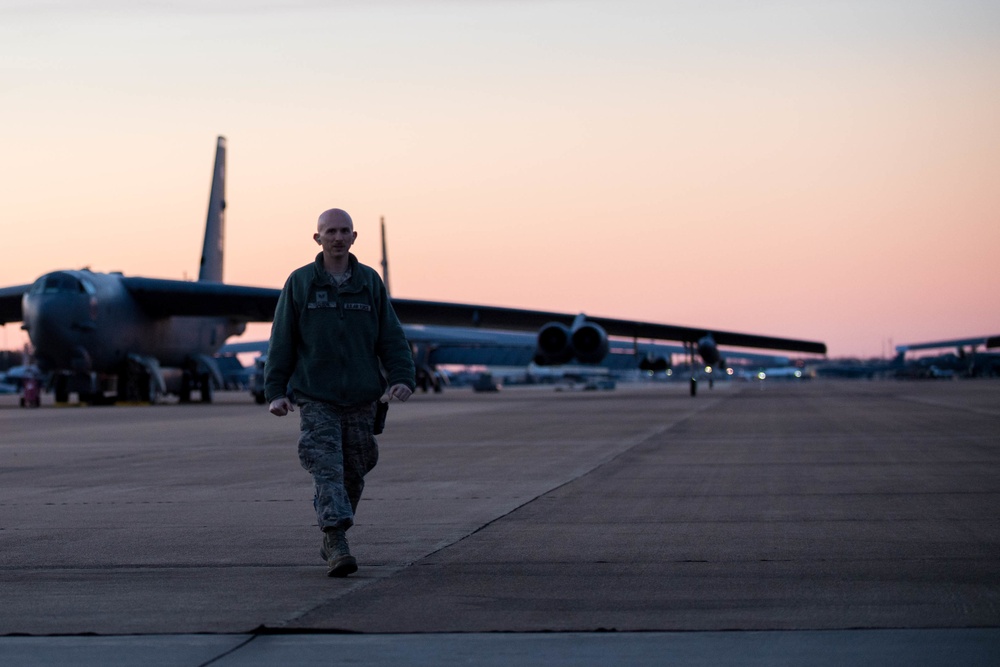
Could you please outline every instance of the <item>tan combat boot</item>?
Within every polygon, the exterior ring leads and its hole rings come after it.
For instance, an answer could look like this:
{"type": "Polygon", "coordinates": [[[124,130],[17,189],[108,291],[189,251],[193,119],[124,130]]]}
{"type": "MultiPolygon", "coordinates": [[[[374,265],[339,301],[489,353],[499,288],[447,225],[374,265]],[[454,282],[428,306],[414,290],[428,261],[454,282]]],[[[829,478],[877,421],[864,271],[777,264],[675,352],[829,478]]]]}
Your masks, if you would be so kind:
{"type": "Polygon", "coordinates": [[[321,556],[328,562],[328,576],[335,577],[345,577],[357,571],[358,567],[356,559],[350,554],[345,532],[343,529],[331,529],[324,530],[324,539],[320,550],[321,556]]]}

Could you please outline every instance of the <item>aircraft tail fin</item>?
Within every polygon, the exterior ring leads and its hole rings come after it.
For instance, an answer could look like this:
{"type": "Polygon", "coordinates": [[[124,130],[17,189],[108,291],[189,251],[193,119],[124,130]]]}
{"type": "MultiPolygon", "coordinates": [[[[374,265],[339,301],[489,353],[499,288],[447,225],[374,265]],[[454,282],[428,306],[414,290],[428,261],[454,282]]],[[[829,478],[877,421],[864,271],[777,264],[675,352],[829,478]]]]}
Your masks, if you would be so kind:
{"type": "Polygon", "coordinates": [[[224,136],[218,136],[206,225],[205,235],[201,259],[198,281],[223,282],[224,214],[226,206],[225,197],[225,183],[226,141],[224,136]]]}
{"type": "Polygon", "coordinates": [[[382,258],[381,262],[383,283],[385,284],[387,293],[391,295],[391,292],[389,286],[389,275],[388,266],[387,247],[384,217],[380,217],[381,235],[381,240],[382,258]]]}

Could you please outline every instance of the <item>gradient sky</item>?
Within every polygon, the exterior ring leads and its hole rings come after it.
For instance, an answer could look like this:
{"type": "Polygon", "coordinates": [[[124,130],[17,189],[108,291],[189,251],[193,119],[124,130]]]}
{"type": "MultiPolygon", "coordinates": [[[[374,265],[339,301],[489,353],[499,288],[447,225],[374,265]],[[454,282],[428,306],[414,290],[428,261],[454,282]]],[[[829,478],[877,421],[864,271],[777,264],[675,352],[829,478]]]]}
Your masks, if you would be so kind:
{"type": "MultiPolygon", "coordinates": [[[[359,236],[355,252],[366,264],[379,264],[378,219],[387,218],[393,294],[402,297],[538,308],[826,341],[832,356],[880,356],[894,344],[999,333],[1000,241],[1000,4],[992,0],[845,0],[833,2],[454,1],[234,2],[225,1],[93,2],[0,0],[0,220],[3,252],[0,286],[28,283],[49,270],[80,267],[165,278],[196,277],[216,135],[229,140],[226,281],[279,288],[288,274],[316,254],[311,238],[318,212],[335,205],[352,213],[359,236]]],[[[0,346],[19,345],[17,325],[6,326],[0,346]]]]}

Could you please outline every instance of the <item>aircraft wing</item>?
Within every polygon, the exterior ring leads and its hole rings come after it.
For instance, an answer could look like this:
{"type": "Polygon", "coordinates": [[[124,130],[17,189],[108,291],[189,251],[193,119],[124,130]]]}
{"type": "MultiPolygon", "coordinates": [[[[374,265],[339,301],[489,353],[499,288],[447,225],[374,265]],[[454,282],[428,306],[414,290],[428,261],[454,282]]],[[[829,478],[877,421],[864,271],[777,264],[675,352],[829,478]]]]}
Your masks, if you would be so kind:
{"type": "Polygon", "coordinates": [[[233,355],[247,353],[267,354],[269,347],[269,340],[258,340],[256,341],[244,341],[224,344],[218,351],[217,354],[224,355],[233,355]]]}
{"type": "MultiPolygon", "coordinates": [[[[174,316],[217,316],[249,321],[272,321],[280,290],[276,289],[209,282],[195,282],[135,277],[122,277],[122,284],[144,311],[152,317],[158,318],[174,316]]],[[[23,294],[29,290],[31,284],[0,288],[0,325],[22,320],[21,302],[23,294]]]]}
{"type": "MultiPolygon", "coordinates": [[[[404,324],[403,329],[409,344],[429,347],[428,361],[435,365],[527,366],[532,363],[537,343],[537,332],[527,332],[492,330],[464,327],[404,324]]],[[[636,358],[651,357],[668,357],[675,354],[687,354],[684,346],[613,339],[608,354],[599,365],[611,368],[636,368],[636,358]]],[[[785,356],[727,350],[722,353],[727,360],[741,360],[747,363],[774,366],[783,366],[789,364],[789,358],[785,356]]],[[[219,354],[267,353],[268,340],[227,343],[219,350],[219,354]]]]}
{"type": "MultiPolygon", "coordinates": [[[[122,284],[150,317],[191,316],[215,316],[247,321],[272,321],[280,289],[255,287],[201,281],[195,282],[123,276],[122,284]]],[[[403,299],[392,299],[398,318],[407,324],[434,325],[489,330],[536,332],[547,323],[558,322],[571,327],[576,318],[574,314],[503,307],[403,299]]],[[[603,327],[609,336],[651,340],[669,340],[694,343],[710,333],[718,345],[770,349],[821,354],[827,353],[825,343],[612,318],[586,317],[588,321],[603,327]]],[[[21,321],[21,298],[31,285],[0,288],[0,323],[21,321]]],[[[435,331],[438,344],[445,343],[443,330],[435,331]]],[[[483,335],[497,345],[496,335],[483,331],[483,335]]],[[[519,341],[511,347],[522,347],[519,341]]]]}
{"type": "Polygon", "coordinates": [[[267,322],[272,320],[280,291],[278,289],[225,284],[205,281],[194,282],[136,277],[123,277],[122,284],[141,307],[150,317],[159,318],[177,316],[201,316],[226,317],[238,320],[267,322]]]}
{"type": "MultiPolygon", "coordinates": [[[[497,366],[526,366],[532,363],[537,343],[537,333],[474,329],[466,327],[455,327],[416,325],[403,325],[408,341],[412,344],[430,346],[429,361],[434,364],[447,364],[497,366]]],[[[673,355],[684,355],[689,351],[681,345],[650,342],[637,342],[620,338],[614,338],[609,341],[609,354],[597,365],[617,369],[633,369],[637,367],[637,359],[662,357],[668,359],[673,355]]],[[[728,361],[738,361],[749,364],[778,367],[788,365],[790,360],[787,356],[731,350],[722,350],[722,356],[728,361]]]]}
{"type": "Polygon", "coordinates": [[[432,365],[446,364],[526,367],[531,363],[535,352],[537,336],[535,332],[489,330],[467,327],[458,327],[415,324],[402,324],[408,343],[428,351],[427,360],[432,365]]]}
{"type": "Polygon", "coordinates": [[[22,296],[30,289],[31,285],[24,285],[0,288],[0,326],[9,322],[17,322],[22,321],[22,296]]]}
{"type": "MultiPolygon", "coordinates": [[[[558,322],[571,327],[577,316],[565,313],[463,304],[402,299],[393,299],[393,307],[402,322],[461,327],[480,327],[490,329],[536,331],[550,322],[558,322]]],[[[608,335],[636,339],[669,340],[693,343],[710,334],[718,345],[782,350],[807,353],[826,354],[826,344],[819,342],[791,339],[629,320],[586,316],[586,320],[602,327],[608,335]]]]}
{"type": "MultiPolygon", "coordinates": [[[[536,346],[536,333],[473,329],[465,327],[430,326],[402,324],[408,343],[430,347],[430,363],[439,364],[500,365],[526,366],[531,362],[536,346]]],[[[238,354],[247,353],[268,354],[269,340],[229,342],[220,348],[219,354],[238,354]]]]}
{"type": "Polygon", "coordinates": [[[980,336],[980,337],[960,339],[936,341],[914,344],[896,345],[896,353],[904,353],[910,351],[943,348],[958,348],[983,346],[989,348],[1000,346],[1000,336],[980,336]]]}

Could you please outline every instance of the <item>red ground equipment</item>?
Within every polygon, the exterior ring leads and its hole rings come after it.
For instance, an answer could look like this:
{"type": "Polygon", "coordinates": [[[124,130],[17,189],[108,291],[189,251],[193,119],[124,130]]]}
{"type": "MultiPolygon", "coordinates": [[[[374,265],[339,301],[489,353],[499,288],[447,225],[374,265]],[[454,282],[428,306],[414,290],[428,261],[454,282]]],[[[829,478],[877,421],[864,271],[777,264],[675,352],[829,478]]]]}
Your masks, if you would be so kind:
{"type": "Polygon", "coordinates": [[[41,387],[38,379],[30,376],[24,378],[22,395],[20,401],[21,407],[32,407],[37,408],[40,404],[41,387]]]}

